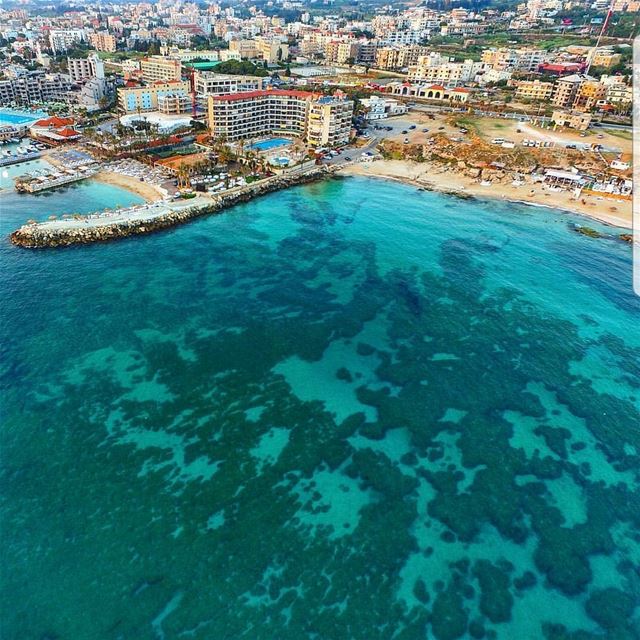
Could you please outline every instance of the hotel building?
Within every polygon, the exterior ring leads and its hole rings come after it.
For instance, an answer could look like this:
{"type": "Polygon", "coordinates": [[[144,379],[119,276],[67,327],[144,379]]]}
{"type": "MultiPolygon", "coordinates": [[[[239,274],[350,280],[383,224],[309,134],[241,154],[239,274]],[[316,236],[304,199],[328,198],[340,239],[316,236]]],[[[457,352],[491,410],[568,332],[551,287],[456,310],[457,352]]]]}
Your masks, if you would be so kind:
{"type": "Polygon", "coordinates": [[[340,96],[326,97],[304,91],[262,90],[209,97],[209,126],[214,137],[224,136],[228,141],[259,137],[276,133],[282,133],[305,139],[309,144],[317,147],[338,145],[347,143],[350,137],[353,102],[340,96]]]}
{"type": "Polygon", "coordinates": [[[194,76],[195,89],[198,101],[201,106],[206,108],[209,96],[239,93],[244,92],[258,91],[263,89],[263,78],[254,76],[247,76],[220,74],[208,71],[197,71],[194,76]]]}
{"type": "MultiPolygon", "coordinates": [[[[173,81],[167,82],[157,81],[145,87],[118,88],[118,106],[120,111],[126,114],[131,113],[139,113],[159,110],[159,99],[171,95],[185,95],[188,100],[190,89],[189,82],[185,81],[173,81]]],[[[163,108],[168,109],[172,108],[177,103],[174,101],[162,101],[163,108]]]]}
{"type": "Polygon", "coordinates": [[[145,82],[164,81],[181,81],[181,61],[160,56],[152,56],[141,61],[141,65],[142,77],[145,82]]]}

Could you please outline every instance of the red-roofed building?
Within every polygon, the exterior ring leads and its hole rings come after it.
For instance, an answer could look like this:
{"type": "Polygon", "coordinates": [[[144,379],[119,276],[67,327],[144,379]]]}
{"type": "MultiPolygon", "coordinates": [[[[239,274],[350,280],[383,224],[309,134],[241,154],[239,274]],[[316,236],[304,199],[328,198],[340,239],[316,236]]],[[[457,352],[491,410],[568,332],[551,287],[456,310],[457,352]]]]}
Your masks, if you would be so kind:
{"type": "Polygon", "coordinates": [[[461,88],[447,89],[443,85],[437,84],[413,84],[406,82],[395,82],[387,85],[387,92],[391,93],[394,95],[438,101],[446,101],[460,103],[466,102],[470,94],[469,89],[461,88]]]}
{"type": "Polygon", "coordinates": [[[556,64],[549,63],[541,64],[538,68],[539,72],[548,74],[561,76],[562,75],[568,75],[583,72],[586,67],[585,63],[572,62],[568,63],[554,63],[556,64]]]}
{"type": "Polygon", "coordinates": [[[79,139],[82,134],[73,128],[74,122],[73,118],[66,118],[52,117],[37,121],[29,129],[31,136],[36,139],[44,140],[49,143],[58,144],[79,139]]]}
{"type": "Polygon", "coordinates": [[[353,108],[353,102],[340,96],[328,97],[304,91],[271,89],[210,96],[208,103],[209,126],[214,137],[224,136],[229,141],[251,138],[257,138],[275,133],[286,134],[306,139],[308,143],[316,147],[341,145],[349,141],[353,108]]]}
{"type": "Polygon", "coordinates": [[[78,138],[82,135],[77,131],[70,127],[65,127],[54,132],[59,136],[68,140],[78,138]]]}
{"type": "Polygon", "coordinates": [[[31,126],[41,128],[54,128],[67,126],[75,124],[74,118],[68,118],[53,116],[48,118],[46,118],[37,121],[31,126]]]}

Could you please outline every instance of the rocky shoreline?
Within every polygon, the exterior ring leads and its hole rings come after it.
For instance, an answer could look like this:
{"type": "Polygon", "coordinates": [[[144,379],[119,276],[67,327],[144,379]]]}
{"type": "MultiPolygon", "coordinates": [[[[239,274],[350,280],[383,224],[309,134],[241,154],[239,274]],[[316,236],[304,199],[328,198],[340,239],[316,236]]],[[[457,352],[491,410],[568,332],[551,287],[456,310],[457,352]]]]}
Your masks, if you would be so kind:
{"type": "Polygon", "coordinates": [[[309,171],[294,175],[289,174],[253,184],[241,192],[220,196],[209,205],[189,208],[179,211],[169,211],[165,214],[149,219],[112,222],[107,221],[103,224],[90,226],[85,228],[76,226],[68,228],[58,226],[53,227],[47,223],[24,225],[10,234],[10,241],[17,246],[30,249],[64,247],[72,245],[111,241],[136,235],[152,233],[176,226],[205,215],[214,214],[240,203],[249,201],[260,196],[296,185],[312,182],[326,177],[330,172],[326,167],[317,167],[309,171]]]}

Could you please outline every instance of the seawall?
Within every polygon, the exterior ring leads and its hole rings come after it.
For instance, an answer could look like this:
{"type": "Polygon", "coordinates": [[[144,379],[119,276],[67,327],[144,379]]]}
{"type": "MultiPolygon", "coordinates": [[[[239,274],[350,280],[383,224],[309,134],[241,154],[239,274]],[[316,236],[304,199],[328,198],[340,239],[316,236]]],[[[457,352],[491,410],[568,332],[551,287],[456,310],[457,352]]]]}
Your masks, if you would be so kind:
{"type": "Polygon", "coordinates": [[[247,186],[235,193],[217,196],[211,199],[211,204],[195,206],[177,211],[169,209],[164,213],[145,219],[111,221],[105,220],[104,224],[99,223],[84,227],[73,224],[65,226],[64,221],[46,222],[36,224],[24,225],[9,235],[12,244],[25,248],[48,248],[111,241],[136,235],[147,234],[176,226],[202,216],[217,213],[236,204],[249,201],[257,197],[289,187],[322,179],[330,173],[325,167],[316,167],[304,172],[273,177],[247,186]]]}

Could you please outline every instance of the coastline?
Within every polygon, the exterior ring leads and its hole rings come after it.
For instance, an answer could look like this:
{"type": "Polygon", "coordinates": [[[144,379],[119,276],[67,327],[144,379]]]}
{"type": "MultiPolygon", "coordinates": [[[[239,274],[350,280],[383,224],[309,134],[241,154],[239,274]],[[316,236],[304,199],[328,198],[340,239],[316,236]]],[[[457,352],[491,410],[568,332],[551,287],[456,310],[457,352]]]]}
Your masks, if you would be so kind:
{"type": "Polygon", "coordinates": [[[9,235],[12,244],[26,249],[51,248],[111,241],[136,235],[149,234],[183,224],[202,216],[216,214],[235,205],[272,192],[321,179],[332,172],[325,167],[314,166],[312,170],[272,177],[230,190],[223,194],[198,196],[193,200],[174,202],[165,201],[145,204],[104,214],[92,214],[75,218],[59,219],[24,225],[9,235]]]}
{"type": "Polygon", "coordinates": [[[130,176],[106,170],[102,170],[92,177],[93,180],[106,184],[123,188],[140,196],[148,202],[155,202],[162,199],[167,195],[162,188],[147,182],[142,182],[130,176]]]}
{"type": "Polygon", "coordinates": [[[584,194],[578,202],[569,191],[554,192],[543,189],[541,185],[524,184],[518,187],[508,184],[493,184],[489,186],[482,186],[477,180],[434,164],[395,160],[378,160],[368,163],[362,163],[341,167],[337,175],[374,177],[400,182],[428,190],[464,197],[474,197],[491,200],[496,199],[526,205],[556,209],[569,213],[580,215],[607,225],[624,229],[632,229],[631,201],[607,200],[584,194]],[[601,209],[614,207],[615,211],[604,211],[601,209]]]}

